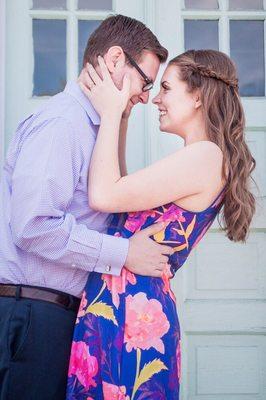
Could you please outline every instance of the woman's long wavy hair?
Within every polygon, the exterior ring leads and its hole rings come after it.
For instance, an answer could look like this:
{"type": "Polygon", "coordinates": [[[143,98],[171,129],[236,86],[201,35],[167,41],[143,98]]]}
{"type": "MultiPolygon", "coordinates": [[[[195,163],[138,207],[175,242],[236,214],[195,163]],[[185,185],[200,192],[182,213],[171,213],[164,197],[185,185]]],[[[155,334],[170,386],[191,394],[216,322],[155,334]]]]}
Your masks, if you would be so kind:
{"type": "Polygon", "coordinates": [[[251,174],[256,164],[245,141],[244,131],[245,125],[245,119],[238,89],[238,82],[236,69],[234,64],[226,54],[213,50],[190,50],[170,60],[169,65],[177,65],[179,78],[187,83],[189,93],[199,89],[201,99],[203,116],[206,122],[206,131],[210,141],[218,145],[223,154],[223,161],[222,174],[227,183],[223,203],[223,207],[220,212],[223,229],[230,240],[245,242],[247,237],[252,218],[255,212],[255,199],[250,189],[251,174]]]}

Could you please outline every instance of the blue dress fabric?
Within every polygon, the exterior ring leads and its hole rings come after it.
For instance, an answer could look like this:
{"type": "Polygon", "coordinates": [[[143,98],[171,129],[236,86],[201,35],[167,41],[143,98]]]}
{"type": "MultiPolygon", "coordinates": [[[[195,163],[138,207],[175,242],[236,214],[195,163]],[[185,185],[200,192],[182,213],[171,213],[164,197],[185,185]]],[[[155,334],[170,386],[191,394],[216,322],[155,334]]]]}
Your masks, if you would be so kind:
{"type": "Polygon", "coordinates": [[[146,399],[167,400],[178,400],[181,377],[181,344],[179,320],[176,308],[175,296],[171,289],[171,280],[179,268],[183,265],[191,251],[205,234],[213,222],[223,203],[224,188],[209,207],[200,213],[186,210],[172,202],[168,204],[149,210],[124,214],[122,221],[120,215],[115,214],[108,233],[117,236],[128,238],[136,232],[158,222],[164,222],[166,227],[152,238],[156,241],[173,247],[176,251],[169,259],[169,265],[166,267],[162,279],[134,274],[123,267],[120,277],[92,272],[89,276],[82,298],[74,332],[68,375],[67,400],[142,400],[146,399]]]}

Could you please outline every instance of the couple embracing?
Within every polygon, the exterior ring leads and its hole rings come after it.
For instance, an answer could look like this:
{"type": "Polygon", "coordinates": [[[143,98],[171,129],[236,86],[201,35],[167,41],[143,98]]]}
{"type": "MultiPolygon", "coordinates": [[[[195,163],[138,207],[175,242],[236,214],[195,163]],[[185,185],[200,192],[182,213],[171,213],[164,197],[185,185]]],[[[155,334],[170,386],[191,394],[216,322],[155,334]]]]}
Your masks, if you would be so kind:
{"type": "Polygon", "coordinates": [[[128,120],[132,109],[138,103],[146,104],[161,63],[166,61],[168,53],[149,29],[139,21],[120,15],[107,17],[90,37],[84,55],[83,69],[77,82],[69,82],[63,92],[53,97],[39,110],[20,123],[10,145],[2,174],[0,201],[0,263],[0,399],[41,400],[56,399],[109,400],[178,399],[181,373],[181,346],[179,322],[171,280],[209,228],[217,215],[221,214],[226,235],[232,241],[245,241],[255,209],[254,197],[249,189],[250,174],[256,164],[244,140],[244,116],[239,93],[235,66],[226,54],[211,50],[190,50],[172,59],[168,64],[161,79],[159,93],[151,100],[158,109],[160,130],[181,137],[185,143],[183,148],[147,167],[130,174],[126,171],[125,152],[128,120]]]}

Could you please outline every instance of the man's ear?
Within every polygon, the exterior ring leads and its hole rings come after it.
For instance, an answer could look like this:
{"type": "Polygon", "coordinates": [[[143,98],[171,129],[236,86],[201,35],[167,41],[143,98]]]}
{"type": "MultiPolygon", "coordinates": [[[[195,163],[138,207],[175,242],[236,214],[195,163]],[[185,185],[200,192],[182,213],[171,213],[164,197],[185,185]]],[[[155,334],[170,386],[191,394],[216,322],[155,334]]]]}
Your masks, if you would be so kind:
{"type": "Polygon", "coordinates": [[[108,69],[111,74],[113,73],[118,69],[124,67],[126,62],[125,55],[121,47],[119,46],[113,46],[108,49],[108,50],[106,54],[104,55],[104,59],[108,69]]]}

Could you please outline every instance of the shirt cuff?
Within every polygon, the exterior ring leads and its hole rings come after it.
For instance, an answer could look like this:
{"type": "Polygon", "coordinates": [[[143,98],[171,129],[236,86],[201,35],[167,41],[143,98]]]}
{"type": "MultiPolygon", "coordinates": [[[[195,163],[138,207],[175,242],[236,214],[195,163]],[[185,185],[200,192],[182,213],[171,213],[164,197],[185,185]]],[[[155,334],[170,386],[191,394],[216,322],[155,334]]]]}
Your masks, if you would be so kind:
{"type": "Polygon", "coordinates": [[[129,245],[129,240],[124,238],[111,236],[112,235],[103,235],[103,239],[99,258],[94,269],[95,272],[104,273],[119,276],[122,268],[125,264],[128,253],[129,245]]]}

